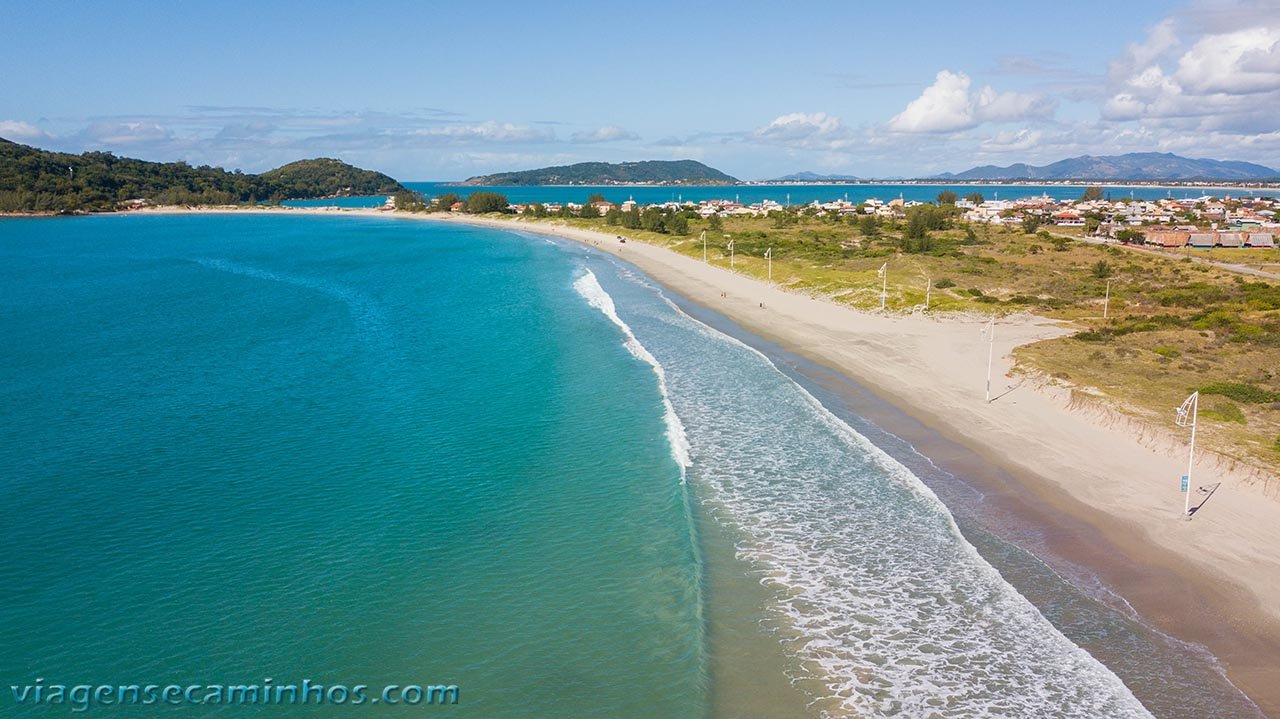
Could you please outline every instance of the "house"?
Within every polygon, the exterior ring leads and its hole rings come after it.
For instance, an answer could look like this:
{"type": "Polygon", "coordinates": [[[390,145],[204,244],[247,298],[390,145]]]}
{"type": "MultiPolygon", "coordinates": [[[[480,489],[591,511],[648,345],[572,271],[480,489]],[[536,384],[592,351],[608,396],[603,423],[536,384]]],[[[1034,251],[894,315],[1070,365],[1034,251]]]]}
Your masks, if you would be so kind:
{"type": "Polygon", "coordinates": [[[465,207],[465,203],[460,201],[459,202],[455,202],[450,205],[450,212],[458,212],[462,211],[465,207]]]}
{"type": "Polygon", "coordinates": [[[1146,233],[1145,238],[1145,244],[1165,248],[1178,248],[1186,246],[1188,244],[1191,233],[1174,231],[1160,230],[1151,230],[1146,233]]]}
{"type": "Polygon", "coordinates": [[[1217,245],[1226,248],[1241,248],[1244,244],[1244,234],[1235,232],[1218,233],[1218,238],[1217,245]]]}
{"type": "Polygon", "coordinates": [[[1190,233],[1188,241],[1188,246],[1195,248],[1213,248],[1216,244],[1216,233],[1190,233]]]}
{"type": "Polygon", "coordinates": [[[1244,242],[1244,247],[1257,248],[1275,248],[1276,246],[1273,234],[1269,233],[1254,232],[1248,234],[1244,242]]]}

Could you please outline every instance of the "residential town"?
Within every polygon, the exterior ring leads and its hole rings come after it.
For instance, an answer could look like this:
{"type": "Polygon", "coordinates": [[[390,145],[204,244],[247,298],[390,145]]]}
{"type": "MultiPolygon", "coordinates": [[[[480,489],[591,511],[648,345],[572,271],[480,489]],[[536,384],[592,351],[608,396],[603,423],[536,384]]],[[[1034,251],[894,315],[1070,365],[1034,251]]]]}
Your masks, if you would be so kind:
{"type": "MultiPolygon", "coordinates": [[[[1269,197],[1200,196],[1196,198],[1143,200],[1129,198],[1113,199],[1098,197],[1076,200],[1059,200],[1046,196],[1021,198],[1013,200],[985,199],[975,192],[966,198],[953,201],[960,217],[969,222],[1001,225],[1035,226],[1045,228],[1080,228],[1086,235],[1108,241],[1149,245],[1161,248],[1275,248],[1280,226],[1276,216],[1280,201],[1269,197]]],[[[597,217],[615,210],[627,212],[652,206],[671,211],[693,212],[705,219],[711,217],[766,216],[776,212],[801,212],[819,217],[872,215],[885,219],[905,218],[907,209],[929,203],[899,198],[886,201],[871,199],[858,203],[842,199],[789,206],[770,200],[749,204],[732,200],[676,201],[639,206],[633,199],[617,204],[602,200],[590,203],[597,217]]],[[[530,213],[582,215],[584,205],[576,203],[512,204],[508,210],[518,214],[530,213]]],[[[449,209],[460,210],[465,206],[460,201],[449,209]]]]}

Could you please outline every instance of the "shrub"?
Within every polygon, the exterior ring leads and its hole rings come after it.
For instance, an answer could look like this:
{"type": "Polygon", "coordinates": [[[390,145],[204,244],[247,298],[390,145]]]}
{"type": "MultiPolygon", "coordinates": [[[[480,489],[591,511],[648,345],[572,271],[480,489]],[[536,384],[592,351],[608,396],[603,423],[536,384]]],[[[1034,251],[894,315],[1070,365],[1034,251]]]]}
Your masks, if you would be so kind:
{"type": "Polygon", "coordinates": [[[1242,424],[1246,424],[1247,420],[1245,416],[1238,406],[1224,400],[1220,400],[1201,410],[1201,415],[1208,418],[1217,420],[1242,424]]]}
{"type": "Polygon", "coordinates": [[[943,278],[934,283],[933,286],[936,288],[943,289],[950,288],[955,286],[955,282],[947,278],[943,278]]]}
{"type": "Polygon", "coordinates": [[[1229,382],[1214,382],[1203,386],[1198,390],[1204,395],[1219,395],[1240,402],[1251,404],[1262,404],[1280,401],[1280,392],[1275,392],[1249,383],[1229,382]]]}

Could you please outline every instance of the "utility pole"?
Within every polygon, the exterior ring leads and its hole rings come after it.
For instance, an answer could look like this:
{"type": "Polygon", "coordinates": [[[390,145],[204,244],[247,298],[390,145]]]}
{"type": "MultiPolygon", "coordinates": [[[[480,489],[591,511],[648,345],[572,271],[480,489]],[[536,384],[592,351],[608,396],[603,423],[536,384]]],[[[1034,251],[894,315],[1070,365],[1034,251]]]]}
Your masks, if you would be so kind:
{"type": "Polygon", "coordinates": [[[1108,278],[1106,286],[1106,291],[1104,301],[1104,320],[1108,319],[1109,313],[1109,293],[1111,282],[1108,278]]]}
{"type": "Polygon", "coordinates": [[[768,271],[767,269],[768,277],[768,282],[772,285],[772,249],[771,247],[766,250],[765,257],[767,260],[768,271]]]}
{"type": "Polygon", "coordinates": [[[702,230],[700,238],[702,242],[703,246],[703,257],[704,263],[708,263],[707,248],[707,234],[705,230],[702,230]]]}
{"type": "Polygon", "coordinates": [[[931,278],[927,278],[926,298],[925,307],[926,312],[930,308],[931,289],[931,278]]]}

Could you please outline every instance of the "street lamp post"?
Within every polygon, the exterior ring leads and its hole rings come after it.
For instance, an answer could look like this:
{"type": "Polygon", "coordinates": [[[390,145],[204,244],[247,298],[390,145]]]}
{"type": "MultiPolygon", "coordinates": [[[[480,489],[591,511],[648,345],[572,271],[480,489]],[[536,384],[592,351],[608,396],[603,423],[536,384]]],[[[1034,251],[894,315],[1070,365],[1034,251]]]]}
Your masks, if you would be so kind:
{"type": "Polygon", "coordinates": [[[878,271],[879,276],[882,280],[882,291],[880,297],[880,309],[883,310],[885,309],[887,294],[887,260],[878,271]]]}
{"type": "Polygon", "coordinates": [[[1109,313],[1109,297],[1111,281],[1109,278],[1106,285],[1106,290],[1104,300],[1104,320],[1108,319],[1109,313]]]}
{"type": "Polygon", "coordinates": [[[765,257],[767,259],[767,263],[768,271],[767,269],[768,282],[772,285],[772,249],[771,247],[766,250],[765,257]]]}
{"type": "Polygon", "coordinates": [[[727,248],[730,252],[731,266],[731,271],[734,267],[734,241],[730,238],[727,248]]]}
{"type": "Polygon", "coordinates": [[[704,263],[708,263],[707,248],[707,234],[705,230],[702,230],[700,238],[702,242],[703,246],[703,256],[704,263]]]}
{"type": "Polygon", "coordinates": [[[984,330],[987,335],[989,343],[989,348],[988,363],[986,381],[986,402],[991,403],[991,379],[994,351],[994,329],[996,319],[994,315],[984,330]]]}
{"type": "Polygon", "coordinates": [[[931,278],[927,278],[926,298],[925,307],[926,312],[929,309],[931,296],[931,278]]]}
{"type": "Polygon", "coordinates": [[[1187,473],[1182,479],[1182,488],[1184,495],[1184,516],[1189,518],[1191,514],[1189,503],[1190,499],[1192,467],[1194,460],[1195,443],[1198,418],[1198,400],[1199,392],[1195,391],[1176,410],[1175,423],[1181,427],[1190,427],[1191,431],[1187,473]]]}

